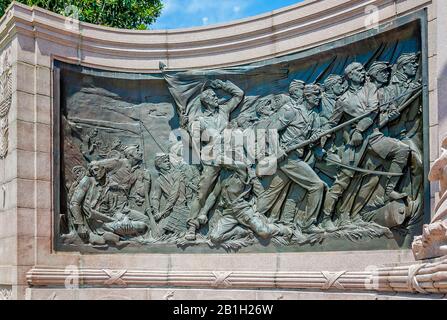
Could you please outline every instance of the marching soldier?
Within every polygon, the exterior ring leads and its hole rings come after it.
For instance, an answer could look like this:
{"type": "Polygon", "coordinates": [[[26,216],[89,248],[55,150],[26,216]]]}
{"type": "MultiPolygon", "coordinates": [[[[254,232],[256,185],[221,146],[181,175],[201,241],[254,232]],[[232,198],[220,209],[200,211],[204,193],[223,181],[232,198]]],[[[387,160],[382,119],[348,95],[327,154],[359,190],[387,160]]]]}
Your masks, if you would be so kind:
{"type": "MultiPolygon", "coordinates": [[[[396,110],[384,116],[379,109],[379,99],[376,86],[365,84],[366,73],[362,64],[355,62],[345,68],[345,75],[349,84],[349,88],[338,100],[333,115],[324,129],[329,129],[338,125],[342,119],[349,120],[365,114],[368,114],[347,130],[349,141],[342,159],[343,163],[354,167],[358,166],[361,162],[365,153],[370,152],[389,163],[389,171],[398,174],[402,172],[407,162],[410,151],[409,147],[398,140],[384,136],[380,129],[385,121],[392,121],[398,118],[400,113],[396,110]]],[[[331,220],[337,201],[348,187],[354,175],[354,171],[343,168],[339,172],[334,183],[326,197],[323,210],[323,224],[331,225],[331,220]]],[[[387,181],[383,198],[384,202],[400,199],[407,195],[395,191],[400,176],[390,176],[387,181]]],[[[388,70],[387,65],[377,63],[374,67],[381,71],[388,70]]]]}

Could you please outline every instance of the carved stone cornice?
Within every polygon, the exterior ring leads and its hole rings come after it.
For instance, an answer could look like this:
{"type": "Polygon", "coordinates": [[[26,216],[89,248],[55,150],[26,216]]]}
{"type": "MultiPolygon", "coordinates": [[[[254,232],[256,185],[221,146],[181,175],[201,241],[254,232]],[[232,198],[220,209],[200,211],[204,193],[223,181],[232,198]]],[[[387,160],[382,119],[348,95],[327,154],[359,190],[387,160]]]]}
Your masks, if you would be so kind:
{"type": "MultiPolygon", "coordinates": [[[[434,294],[447,294],[447,257],[434,262],[417,264],[405,266],[387,267],[366,271],[351,271],[329,272],[325,271],[305,272],[278,272],[214,271],[162,271],[140,270],[112,270],[84,268],[77,270],[79,287],[113,287],[120,288],[143,287],[171,287],[245,289],[307,289],[327,291],[331,290],[357,292],[384,292],[434,294]]],[[[41,267],[36,266],[27,273],[27,280],[30,287],[65,287],[67,276],[66,270],[61,268],[41,267]]]]}
{"type": "MultiPolygon", "coordinates": [[[[389,22],[397,16],[431,5],[432,0],[414,0],[410,6],[397,6],[395,0],[371,0],[367,1],[347,0],[330,0],[322,1],[308,0],[301,3],[253,17],[227,23],[186,29],[140,31],[116,29],[85,23],[74,22],[75,28],[67,27],[67,19],[62,16],[36,7],[32,8],[15,2],[7,14],[0,22],[0,39],[6,41],[16,33],[25,34],[91,53],[109,55],[117,57],[144,58],[149,59],[184,60],[188,68],[230,65],[237,65],[245,62],[256,61],[294,52],[332,41],[367,30],[365,23],[365,16],[369,6],[374,6],[380,10],[380,23],[389,22]],[[224,59],[208,59],[210,53],[224,56],[232,55],[227,64],[224,59]],[[204,61],[197,61],[200,66],[189,66],[188,61],[192,58],[203,57],[204,61]],[[350,22],[348,26],[336,28],[342,22],[350,22]],[[319,32],[323,29],[332,30],[327,32],[319,32]],[[239,51],[248,53],[237,55],[239,51]],[[290,45],[280,45],[284,42],[290,45]]],[[[86,61],[90,66],[95,65],[86,61]]]]}

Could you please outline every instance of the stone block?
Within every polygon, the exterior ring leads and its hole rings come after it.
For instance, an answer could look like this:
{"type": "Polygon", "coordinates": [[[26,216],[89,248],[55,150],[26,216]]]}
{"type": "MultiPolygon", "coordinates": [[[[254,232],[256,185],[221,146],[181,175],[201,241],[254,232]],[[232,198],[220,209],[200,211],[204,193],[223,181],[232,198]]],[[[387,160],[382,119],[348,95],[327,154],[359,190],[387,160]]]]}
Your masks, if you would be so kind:
{"type": "Polygon", "coordinates": [[[96,300],[147,300],[147,290],[143,289],[117,289],[106,288],[102,289],[85,290],[83,289],[78,290],[78,294],[77,298],[80,300],[85,300],[89,301],[96,300]]]}
{"type": "Polygon", "coordinates": [[[0,265],[5,266],[12,266],[16,265],[18,253],[17,250],[18,246],[17,243],[17,239],[14,235],[6,238],[0,238],[0,265]]]}
{"type": "Polygon", "coordinates": [[[431,91],[436,90],[438,85],[437,76],[438,65],[437,64],[438,56],[436,55],[428,58],[429,79],[429,91],[431,91]]]}
{"type": "Polygon", "coordinates": [[[12,182],[16,182],[17,188],[16,198],[17,200],[17,207],[24,208],[35,208],[36,204],[36,191],[35,180],[17,179],[12,182]]]}
{"type": "Polygon", "coordinates": [[[26,299],[29,300],[76,300],[78,297],[78,291],[71,289],[44,289],[26,288],[26,299]]]}
{"type": "Polygon", "coordinates": [[[17,261],[18,271],[18,276],[20,277],[15,284],[22,284],[26,283],[26,277],[22,274],[27,272],[35,263],[35,255],[37,242],[36,244],[36,238],[34,235],[30,236],[20,235],[21,228],[18,226],[19,233],[17,237],[17,261]],[[19,266],[27,266],[25,269],[19,266]]]}
{"type": "Polygon", "coordinates": [[[18,33],[12,42],[12,47],[13,59],[14,63],[16,61],[32,65],[35,63],[35,38],[31,36],[19,33],[18,33]]]}
{"type": "Polygon", "coordinates": [[[51,137],[52,137],[50,125],[40,123],[36,123],[36,151],[38,151],[46,153],[50,153],[51,151],[51,146],[52,142],[51,137]]]}
{"type": "Polygon", "coordinates": [[[434,57],[432,56],[437,55],[437,34],[438,22],[437,20],[433,20],[428,23],[428,39],[427,43],[428,47],[428,56],[430,57],[434,57]]]}
{"type": "MultiPolygon", "coordinates": [[[[4,285],[11,285],[12,283],[12,266],[5,265],[1,265],[0,263],[0,284],[1,283],[4,285]]],[[[0,239],[0,243],[1,245],[1,241],[0,239]]],[[[1,263],[2,263],[1,261],[0,262],[1,263]]]]}
{"type": "Polygon", "coordinates": [[[34,95],[26,92],[18,91],[13,92],[12,102],[8,118],[10,123],[14,122],[16,120],[20,120],[30,122],[34,122],[35,118],[35,108],[34,95]]]}
{"type": "Polygon", "coordinates": [[[438,90],[434,90],[434,91],[429,92],[429,126],[433,126],[438,124],[438,106],[438,90]]]}
{"type": "Polygon", "coordinates": [[[53,232],[52,219],[53,212],[49,209],[39,209],[38,207],[36,215],[36,236],[39,237],[51,238],[53,232]]]}
{"type": "MultiPolygon", "coordinates": [[[[14,236],[17,232],[17,217],[16,210],[14,209],[11,209],[7,210],[2,210],[0,213],[0,239],[9,238],[14,236]]],[[[1,258],[0,260],[0,265],[2,265],[1,258]]]]}
{"type": "Polygon", "coordinates": [[[437,159],[439,155],[439,129],[438,131],[439,127],[440,126],[436,125],[435,126],[431,126],[429,129],[430,151],[430,161],[433,161],[437,159]]]}
{"type": "Polygon", "coordinates": [[[20,237],[24,237],[31,238],[35,236],[36,234],[35,230],[36,226],[36,211],[35,209],[23,208],[18,208],[17,211],[17,235],[20,237]]]}
{"type": "Polygon", "coordinates": [[[34,123],[18,120],[9,124],[9,150],[19,149],[29,151],[35,151],[34,143],[35,129],[35,125],[34,123]]]}
{"type": "Polygon", "coordinates": [[[157,289],[148,289],[148,299],[153,300],[219,300],[223,301],[242,300],[256,300],[256,291],[252,290],[223,290],[201,289],[157,289]]]}
{"type": "MultiPolygon", "coordinates": [[[[75,266],[78,268],[82,266],[81,262],[81,254],[75,252],[71,253],[61,252],[54,252],[52,243],[53,239],[47,236],[38,236],[36,239],[37,250],[36,255],[36,265],[46,266],[53,267],[68,268],[68,270],[72,270],[75,266]]],[[[84,265],[84,267],[91,267],[88,265],[84,265]]]]}
{"type": "Polygon", "coordinates": [[[295,253],[279,254],[278,270],[285,271],[339,271],[343,270],[358,271],[363,271],[367,268],[376,267],[384,263],[405,262],[410,262],[415,261],[410,250],[396,250],[392,251],[382,250],[377,250],[373,251],[352,251],[300,253],[295,253]]]}
{"type": "Polygon", "coordinates": [[[2,208],[3,210],[14,209],[17,207],[17,195],[18,181],[19,180],[15,179],[14,180],[4,183],[1,187],[0,192],[2,200],[2,208]]]}
{"type": "Polygon", "coordinates": [[[35,94],[35,66],[33,65],[21,62],[18,62],[12,66],[13,82],[13,88],[12,86],[13,91],[20,91],[31,94],[35,94]]]}
{"type": "Polygon", "coordinates": [[[47,181],[37,180],[36,187],[37,208],[42,209],[51,209],[52,207],[52,187],[51,182],[47,181]]]}
{"type": "Polygon", "coordinates": [[[36,105],[37,121],[38,123],[50,125],[52,121],[52,104],[51,99],[49,96],[39,95],[40,94],[36,95],[36,105]]]}
{"type": "Polygon", "coordinates": [[[124,260],[122,255],[105,254],[100,256],[96,255],[81,255],[81,266],[87,266],[92,268],[97,267],[101,268],[105,267],[109,269],[118,269],[122,270],[127,269],[165,271],[170,269],[170,260],[168,254],[126,254],[124,260]]]}
{"type": "Polygon", "coordinates": [[[50,68],[41,66],[37,65],[39,66],[36,66],[36,93],[42,95],[46,96],[51,97],[52,89],[52,72],[50,68]]]}
{"type": "Polygon", "coordinates": [[[36,152],[36,179],[43,181],[51,181],[52,173],[52,158],[50,153],[42,152],[36,152]]]}
{"type": "Polygon", "coordinates": [[[29,151],[18,149],[11,154],[11,158],[14,158],[13,154],[15,153],[17,158],[15,159],[17,168],[17,172],[12,177],[13,178],[17,177],[18,178],[30,180],[34,180],[36,176],[36,153],[32,151],[29,151]]]}

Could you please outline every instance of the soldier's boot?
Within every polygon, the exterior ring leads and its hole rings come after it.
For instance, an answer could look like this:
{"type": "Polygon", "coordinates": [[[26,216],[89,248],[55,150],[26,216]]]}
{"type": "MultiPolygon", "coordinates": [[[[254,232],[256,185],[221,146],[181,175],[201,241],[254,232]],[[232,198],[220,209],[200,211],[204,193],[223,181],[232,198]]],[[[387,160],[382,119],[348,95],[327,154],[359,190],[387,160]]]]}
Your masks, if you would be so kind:
{"type": "Polygon", "coordinates": [[[323,213],[323,219],[319,225],[319,227],[329,232],[332,232],[337,230],[337,228],[333,222],[330,215],[328,215],[325,213],[323,213]]]}
{"type": "Polygon", "coordinates": [[[93,245],[105,245],[106,243],[105,239],[103,237],[98,235],[91,232],[89,235],[89,243],[93,245]]]}
{"type": "Polygon", "coordinates": [[[289,224],[289,225],[293,224],[297,208],[295,207],[297,206],[296,202],[290,199],[287,199],[285,202],[283,211],[280,221],[285,224],[289,224]]]}
{"type": "Polygon", "coordinates": [[[194,225],[190,225],[187,232],[185,236],[185,239],[189,241],[193,241],[196,240],[196,227],[194,225]]]}
{"type": "Polygon", "coordinates": [[[337,199],[330,194],[327,194],[326,198],[323,205],[323,219],[320,224],[319,227],[327,231],[331,232],[337,230],[337,228],[334,224],[331,218],[334,212],[337,199]]]}
{"type": "MultiPolygon", "coordinates": [[[[395,191],[396,186],[400,179],[400,176],[391,176],[393,177],[389,177],[387,184],[385,188],[385,192],[384,201],[385,203],[391,201],[399,200],[404,198],[408,196],[407,194],[395,191]]],[[[396,163],[393,162],[390,167],[390,172],[399,173],[403,172],[401,166],[396,163]]]]}
{"type": "MultiPolygon", "coordinates": [[[[291,227],[290,227],[286,225],[281,225],[281,224],[277,226],[278,230],[277,232],[272,232],[273,235],[277,234],[281,236],[283,236],[290,239],[293,235],[294,232],[291,227]]],[[[274,228],[273,226],[272,228],[274,228]]]]}
{"type": "Polygon", "coordinates": [[[303,228],[303,232],[307,234],[313,234],[324,233],[325,231],[324,229],[319,226],[313,224],[306,228],[303,228]]]}

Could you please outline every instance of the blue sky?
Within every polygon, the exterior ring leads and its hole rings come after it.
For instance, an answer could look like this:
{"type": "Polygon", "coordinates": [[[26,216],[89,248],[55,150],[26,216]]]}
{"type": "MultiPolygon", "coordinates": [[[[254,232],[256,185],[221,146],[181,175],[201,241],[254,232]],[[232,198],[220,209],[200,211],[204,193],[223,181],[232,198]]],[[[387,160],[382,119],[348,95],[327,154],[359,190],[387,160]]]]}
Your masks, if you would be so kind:
{"type": "Polygon", "coordinates": [[[229,21],[243,18],[267,12],[283,7],[304,1],[302,0],[163,0],[164,4],[164,8],[162,13],[158,20],[154,25],[150,26],[150,29],[166,29],[183,28],[201,26],[229,21]]]}

